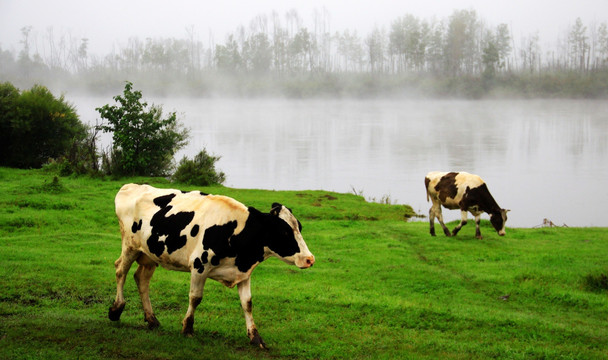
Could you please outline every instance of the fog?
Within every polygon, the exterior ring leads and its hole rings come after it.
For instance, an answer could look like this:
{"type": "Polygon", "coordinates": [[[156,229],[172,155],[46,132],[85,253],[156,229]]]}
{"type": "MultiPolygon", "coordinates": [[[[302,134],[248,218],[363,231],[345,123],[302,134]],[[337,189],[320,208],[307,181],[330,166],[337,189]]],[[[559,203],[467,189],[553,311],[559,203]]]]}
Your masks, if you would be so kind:
{"type": "MultiPolygon", "coordinates": [[[[268,0],[251,2],[147,1],[24,1],[0,0],[0,82],[9,81],[22,90],[40,83],[74,104],[83,122],[93,125],[100,119],[95,108],[111,102],[129,80],[149,100],[181,115],[192,135],[188,148],[178,155],[192,157],[203,148],[222,157],[218,167],[227,174],[226,186],[277,189],[315,189],[362,192],[367,199],[411,204],[417,212],[428,212],[421,179],[430,170],[477,172],[488,180],[501,204],[513,210],[511,226],[535,226],[545,218],[572,226],[607,226],[601,207],[608,199],[608,189],[595,190],[593,184],[607,175],[607,109],[603,100],[608,96],[608,0],[495,2],[476,0],[402,1],[290,1],[268,0]],[[538,197],[536,183],[553,186],[538,197]],[[556,100],[536,102],[530,98],[570,98],[568,102],[556,100]],[[578,184],[563,198],[560,194],[566,184],[578,184]],[[596,209],[586,206],[589,198],[596,198],[596,209]]],[[[103,147],[109,145],[109,133],[101,137],[103,147]]]]}
{"type": "Polygon", "coordinates": [[[298,12],[305,26],[312,26],[312,16],[315,11],[326,11],[330,16],[331,31],[356,30],[361,34],[366,34],[376,26],[388,27],[395,18],[408,14],[423,18],[446,18],[456,9],[474,9],[480,17],[492,25],[508,24],[515,40],[537,32],[542,40],[552,44],[578,16],[587,24],[606,21],[608,12],[608,1],[602,0],[555,1],[551,0],[517,0],[496,2],[483,0],[394,1],[390,0],[355,1],[310,0],[305,2],[293,0],[226,1],[177,1],[115,0],[93,1],[65,0],[54,1],[32,0],[1,0],[0,5],[0,47],[6,50],[19,51],[22,35],[20,29],[27,26],[32,26],[34,34],[43,35],[51,27],[57,35],[67,33],[76,38],[88,38],[90,51],[98,55],[108,54],[115,46],[124,45],[130,37],[146,38],[167,37],[180,38],[186,36],[186,28],[190,27],[206,47],[210,41],[221,42],[227,33],[233,31],[240,25],[246,26],[257,15],[275,12],[280,16],[293,9],[298,12]]]}

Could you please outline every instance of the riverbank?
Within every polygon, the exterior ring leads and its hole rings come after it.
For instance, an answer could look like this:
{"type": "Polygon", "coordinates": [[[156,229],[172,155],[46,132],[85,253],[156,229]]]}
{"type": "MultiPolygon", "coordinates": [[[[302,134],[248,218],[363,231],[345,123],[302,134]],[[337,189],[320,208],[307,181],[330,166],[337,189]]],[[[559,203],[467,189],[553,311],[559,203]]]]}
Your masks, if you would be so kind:
{"type": "Polygon", "coordinates": [[[262,351],[249,345],[236,289],[228,289],[213,281],[207,282],[204,298],[197,312],[193,338],[183,338],[179,333],[188,302],[189,275],[162,269],[156,272],[151,284],[151,301],[162,327],[150,332],[143,321],[140,300],[131,274],[124,292],[128,303],[120,323],[111,323],[106,312],[115,295],[114,263],[120,252],[120,236],[113,208],[113,196],[124,182],[146,182],[159,187],[194,188],[170,184],[164,179],[138,178],[119,181],[81,177],[59,177],[42,171],[0,168],[3,190],[0,194],[0,317],[0,358],[96,358],[196,358],[203,354],[208,358],[368,358],[465,358],[603,358],[608,351],[608,291],[605,279],[608,273],[608,233],[605,228],[554,228],[532,229],[507,228],[507,236],[499,237],[485,220],[482,225],[483,240],[474,239],[474,228],[464,228],[456,238],[430,237],[426,222],[407,222],[403,215],[413,213],[408,206],[369,203],[359,196],[321,191],[268,191],[218,187],[200,188],[203,192],[224,194],[266,212],[274,201],[288,205],[303,224],[303,235],[318,261],[313,268],[302,271],[271,259],[257,267],[251,280],[256,324],[270,351],[262,351]]]}

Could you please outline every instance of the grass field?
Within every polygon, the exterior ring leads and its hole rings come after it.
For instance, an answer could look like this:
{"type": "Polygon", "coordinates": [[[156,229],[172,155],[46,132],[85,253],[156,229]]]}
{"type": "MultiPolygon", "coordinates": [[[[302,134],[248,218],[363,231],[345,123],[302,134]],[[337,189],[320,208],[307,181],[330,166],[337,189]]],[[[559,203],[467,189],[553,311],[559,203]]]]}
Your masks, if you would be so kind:
{"type": "MultiPolygon", "coordinates": [[[[354,195],[312,191],[279,192],[218,187],[200,189],[206,192],[226,194],[266,212],[274,200],[291,207],[303,225],[303,235],[317,261],[314,267],[303,271],[272,258],[257,267],[252,278],[254,317],[261,334],[269,348],[268,352],[249,345],[237,291],[208,280],[203,301],[197,312],[193,338],[180,336],[181,322],[188,305],[189,274],[158,269],[151,282],[151,301],[161,325],[156,331],[147,329],[131,270],[125,289],[127,304],[120,322],[110,322],[106,315],[115,295],[114,262],[121,252],[119,230],[113,210],[113,196],[125,181],[64,177],[55,180],[51,173],[0,168],[0,359],[241,359],[245,358],[326,359],[338,358],[361,359],[608,359],[608,228],[563,228],[519,229],[507,228],[507,235],[500,238],[486,221],[482,225],[483,241],[474,238],[474,225],[467,225],[456,238],[429,237],[427,222],[405,222],[404,214],[412,210],[406,206],[369,203],[354,195]]],[[[167,183],[164,179],[128,179],[157,186],[193,189],[167,183]]]]}

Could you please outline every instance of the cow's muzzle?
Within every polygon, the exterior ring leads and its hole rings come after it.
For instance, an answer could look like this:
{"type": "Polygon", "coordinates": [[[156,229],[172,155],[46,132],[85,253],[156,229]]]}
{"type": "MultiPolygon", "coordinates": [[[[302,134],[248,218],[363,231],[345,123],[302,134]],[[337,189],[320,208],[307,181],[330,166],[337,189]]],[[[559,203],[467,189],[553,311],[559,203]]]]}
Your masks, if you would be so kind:
{"type": "Polygon", "coordinates": [[[313,266],[315,262],[315,258],[314,255],[311,254],[310,256],[303,257],[299,259],[301,261],[297,261],[296,264],[299,268],[304,269],[305,269],[309,268],[313,266]]]}

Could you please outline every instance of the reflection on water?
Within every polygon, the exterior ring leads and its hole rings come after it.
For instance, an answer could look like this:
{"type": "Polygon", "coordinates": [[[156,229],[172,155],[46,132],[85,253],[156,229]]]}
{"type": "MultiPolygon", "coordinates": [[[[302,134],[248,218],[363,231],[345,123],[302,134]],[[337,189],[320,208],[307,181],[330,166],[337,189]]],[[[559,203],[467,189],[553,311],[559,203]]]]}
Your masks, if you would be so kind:
{"type": "MultiPolygon", "coordinates": [[[[222,157],[217,166],[227,174],[226,185],[239,188],[290,189],[323,189],[341,192],[362,191],[365,197],[379,199],[388,194],[393,202],[409,204],[425,215],[428,211],[423,179],[430,170],[460,170],[480,174],[501,206],[510,209],[508,226],[537,226],[545,218],[572,226],[608,226],[608,216],[603,216],[602,205],[608,202],[608,188],[605,184],[608,173],[608,104],[602,101],[568,100],[509,101],[505,100],[472,101],[456,100],[311,100],[176,99],[170,98],[154,101],[168,111],[176,111],[191,130],[190,144],[177,155],[193,157],[202,147],[222,157]]],[[[93,108],[111,101],[107,99],[72,98],[84,120],[93,123],[98,117],[93,108]]],[[[459,212],[443,211],[448,220],[459,219],[459,212]]]]}

